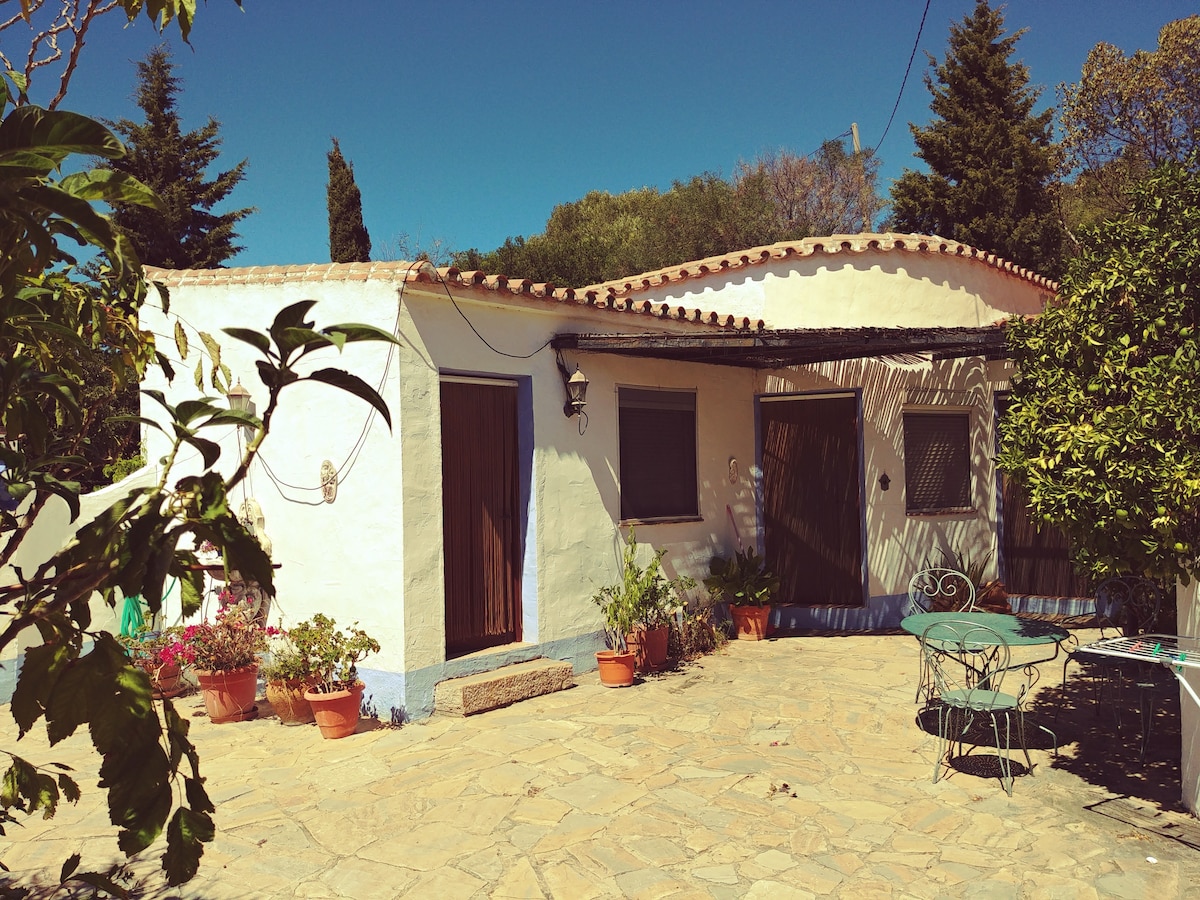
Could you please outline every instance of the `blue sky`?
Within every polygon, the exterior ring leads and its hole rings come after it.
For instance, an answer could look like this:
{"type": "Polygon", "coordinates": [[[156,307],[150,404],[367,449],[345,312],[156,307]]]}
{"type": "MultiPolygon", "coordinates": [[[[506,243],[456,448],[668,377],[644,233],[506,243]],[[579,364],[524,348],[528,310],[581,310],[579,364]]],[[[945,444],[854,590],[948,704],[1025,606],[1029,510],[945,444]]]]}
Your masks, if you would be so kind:
{"type": "MultiPolygon", "coordinates": [[[[327,262],[326,153],[335,135],[354,167],[376,256],[401,232],[461,248],[492,249],[510,235],[540,232],[553,207],[597,188],[615,193],[711,171],[726,175],[761,151],[783,147],[805,154],[857,122],[864,147],[879,143],[897,97],[924,8],[924,0],[681,2],[543,0],[406,2],[375,0],[244,0],[242,12],[229,0],[209,0],[199,11],[190,49],[169,33],[184,90],[178,100],[187,127],[199,127],[210,114],[221,121],[226,166],[248,157],[248,175],[230,203],[259,208],[239,229],[246,248],[231,265],[327,262]]],[[[1196,12],[1195,0],[1011,0],[1004,6],[1008,30],[1029,29],[1016,48],[1048,105],[1059,82],[1077,80],[1088,49],[1103,40],[1130,51],[1155,48],[1162,24],[1196,12]]],[[[136,61],[161,40],[144,18],[129,28],[111,15],[96,24],[64,107],[108,119],[141,117],[132,103],[136,61]]],[[[974,9],[974,0],[932,0],[918,52],[894,121],[880,149],[883,191],[907,167],[920,167],[907,124],[930,118],[926,51],[943,59],[950,25],[974,9]]]]}

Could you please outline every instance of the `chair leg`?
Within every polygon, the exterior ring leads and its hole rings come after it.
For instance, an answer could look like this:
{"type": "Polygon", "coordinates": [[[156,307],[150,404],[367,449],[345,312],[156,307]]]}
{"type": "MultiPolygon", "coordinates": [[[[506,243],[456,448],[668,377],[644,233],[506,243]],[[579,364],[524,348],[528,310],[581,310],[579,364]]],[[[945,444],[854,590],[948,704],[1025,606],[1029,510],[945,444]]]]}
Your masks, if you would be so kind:
{"type": "Polygon", "coordinates": [[[938,748],[934,764],[933,783],[936,784],[939,780],[941,773],[942,759],[946,752],[947,738],[947,719],[952,717],[952,709],[943,704],[938,707],[938,748]]]}
{"type": "Polygon", "coordinates": [[[1005,743],[1003,749],[1001,745],[996,712],[991,712],[990,716],[992,723],[1001,773],[1001,779],[1002,785],[1007,794],[1011,797],[1013,793],[1013,779],[1011,768],[1010,750],[1011,746],[1011,727],[1009,714],[1006,712],[1004,716],[1006,725],[1005,734],[1005,743]]]}

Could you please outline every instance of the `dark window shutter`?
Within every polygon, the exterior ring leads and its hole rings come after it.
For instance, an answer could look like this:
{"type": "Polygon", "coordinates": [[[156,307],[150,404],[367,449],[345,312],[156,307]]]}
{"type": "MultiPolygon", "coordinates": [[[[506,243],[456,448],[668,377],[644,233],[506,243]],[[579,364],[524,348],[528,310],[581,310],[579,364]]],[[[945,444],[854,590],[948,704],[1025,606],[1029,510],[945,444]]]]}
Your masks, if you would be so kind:
{"type": "Polygon", "coordinates": [[[620,490],[621,516],[623,520],[698,516],[696,456],[695,394],[690,392],[620,388],[618,394],[619,416],[620,490]]]}
{"type": "Polygon", "coordinates": [[[934,512],[946,510],[971,508],[970,469],[969,413],[905,413],[903,417],[906,488],[906,508],[908,512],[934,512]]]}

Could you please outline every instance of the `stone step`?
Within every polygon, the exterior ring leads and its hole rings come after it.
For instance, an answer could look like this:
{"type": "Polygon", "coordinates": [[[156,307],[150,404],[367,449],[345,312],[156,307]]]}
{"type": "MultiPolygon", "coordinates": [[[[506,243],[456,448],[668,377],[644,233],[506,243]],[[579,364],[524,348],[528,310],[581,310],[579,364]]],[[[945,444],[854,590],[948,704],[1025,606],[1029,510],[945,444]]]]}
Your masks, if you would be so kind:
{"type": "Polygon", "coordinates": [[[492,671],[442,681],[435,686],[434,695],[435,713],[456,716],[466,716],[498,708],[533,697],[573,687],[573,667],[570,662],[541,658],[530,661],[506,666],[492,671]]]}

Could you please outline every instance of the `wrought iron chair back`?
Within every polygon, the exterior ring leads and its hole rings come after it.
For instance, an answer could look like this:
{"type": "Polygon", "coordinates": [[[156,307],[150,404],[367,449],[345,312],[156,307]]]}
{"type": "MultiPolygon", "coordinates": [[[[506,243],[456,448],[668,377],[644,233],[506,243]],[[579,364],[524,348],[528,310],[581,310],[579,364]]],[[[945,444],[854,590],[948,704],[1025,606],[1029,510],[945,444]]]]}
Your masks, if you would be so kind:
{"type": "Polygon", "coordinates": [[[974,585],[968,576],[960,571],[949,568],[935,567],[922,570],[913,575],[908,585],[909,614],[937,611],[967,612],[974,610],[976,594],[974,585]]]}
{"type": "Polygon", "coordinates": [[[1148,630],[1154,631],[1163,599],[1161,590],[1152,580],[1137,576],[1117,576],[1105,580],[1098,585],[1095,593],[1096,615],[1102,634],[1106,627],[1119,628],[1125,636],[1131,637],[1148,630]]]}

